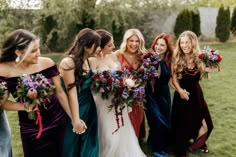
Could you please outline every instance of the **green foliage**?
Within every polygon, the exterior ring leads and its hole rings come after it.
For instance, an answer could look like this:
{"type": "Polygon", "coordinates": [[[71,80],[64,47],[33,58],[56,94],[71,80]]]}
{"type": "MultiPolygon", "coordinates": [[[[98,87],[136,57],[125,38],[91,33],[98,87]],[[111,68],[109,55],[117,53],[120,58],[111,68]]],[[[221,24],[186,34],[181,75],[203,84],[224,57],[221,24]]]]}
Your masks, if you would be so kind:
{"type": "Polygon", "coordinates": [[[226,10],[222,4],[220,8],[219,8],[216,22],[216,26],[215,33],[217,38],[219,38],[220,42],[224,42],[228,40],[230,35],[230,11],[228,6],[226,10]]]}
{"type": "Polygon", "coordinates": [[[231,30],[233,34],[236,34],[236,5],[233,10],[231,21],[231,30]]]}
{"type": "Polygon", "coordinates": [[[184,31],[188,30],[192,30],[193,27],[192,14],[188,9],[185,9],[181,11],[178,15],[176,19],[176,21],[174,29],[175,36],[177,37],[184,31]]]}
{"type": "Polygon", "coordinates": [[[198,9],[197,9],[193,11],[191,11],[192,15],[192,20],[193,24],[192,31],[198,36],[202,35],[201,34],[201,23],[200,14],[198,9]]]}

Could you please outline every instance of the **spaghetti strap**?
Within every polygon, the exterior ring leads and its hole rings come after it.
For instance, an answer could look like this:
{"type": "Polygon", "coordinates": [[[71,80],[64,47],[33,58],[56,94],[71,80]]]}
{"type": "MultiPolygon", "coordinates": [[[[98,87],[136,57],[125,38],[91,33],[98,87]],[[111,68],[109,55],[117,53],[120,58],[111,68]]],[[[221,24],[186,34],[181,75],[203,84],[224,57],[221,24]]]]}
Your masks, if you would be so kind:
{"type": "Polygon", "coordinates": [[[91,69],[90,64],[88,58],[87,61],[90,71],[91,69]]]}

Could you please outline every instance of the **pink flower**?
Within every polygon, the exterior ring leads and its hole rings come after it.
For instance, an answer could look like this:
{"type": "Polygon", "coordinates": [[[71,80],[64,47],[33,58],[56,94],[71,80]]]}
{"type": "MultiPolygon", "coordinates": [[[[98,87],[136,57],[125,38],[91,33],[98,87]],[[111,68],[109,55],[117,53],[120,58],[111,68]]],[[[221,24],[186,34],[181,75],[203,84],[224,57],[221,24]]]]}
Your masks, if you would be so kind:
{"type": "Polygon", "coordinates": [[[29,89],[27,94],[30,99],[36,99],[38,94],[36,89],[32,88],[29,89]]]}

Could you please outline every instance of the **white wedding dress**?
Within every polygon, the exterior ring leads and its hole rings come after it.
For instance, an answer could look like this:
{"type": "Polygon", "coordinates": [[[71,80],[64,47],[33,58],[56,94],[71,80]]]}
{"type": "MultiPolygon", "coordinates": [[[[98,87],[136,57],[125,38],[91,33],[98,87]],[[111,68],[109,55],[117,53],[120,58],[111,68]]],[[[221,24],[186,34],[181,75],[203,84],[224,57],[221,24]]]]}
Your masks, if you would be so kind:
{"type": "MultiPolygon", "coordinates": [[[[128,110],[126,106],[123,110],[123,113],[124,125],[125,126],[120,126],[119,130],[112,134],[117,128],[117,124],[116,119],[114,107],[111,111],[108,107],[111,105],[112,95],[109,96],[109,99],[102,99],[100,92],[95,94],[93,94],[97,109],[98,117],[98,123],[99,145],[99,157],[146,157],[146,156],[143,152],[140,146],[137,138],[128,115],[128,110]]],[[[118,62],[114,62],[112,69],[107,66],[107,67],[103,66],[102,68],[97,69],[98,71],[107,70],[116,70],[120,69],[120,66],[118,62]]],[[[120,125],[121,125],[121,121],[120,120],[120,125]]]]}

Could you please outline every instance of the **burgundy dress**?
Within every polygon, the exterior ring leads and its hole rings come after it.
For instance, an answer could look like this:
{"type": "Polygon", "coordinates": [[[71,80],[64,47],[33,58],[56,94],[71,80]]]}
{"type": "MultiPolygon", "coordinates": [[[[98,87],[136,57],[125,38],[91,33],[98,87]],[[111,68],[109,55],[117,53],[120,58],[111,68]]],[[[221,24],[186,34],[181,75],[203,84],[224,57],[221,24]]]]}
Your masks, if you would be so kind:
{"type": "MultiPolygon", "coordinates": [[[[129,116],[135,132],[137,137],[140,138],[144,138],[145,136],[145,125],[144,114],[144,110],[142,106],[133,106],[131,112],[129,112],[129,116]]],[[[126,69],[131,70],[129,71],[135,70],[125,57],[122,53],[122,55],[121,66],[123,70],[126,69]]]]}
{"type": "MultiPolygon", "coordinates": [[[[24,155],[24,157],[62,157],[63,151],[63,144],[65,128],[65,124],[66,120],[65,117],[65,113],[59,102],[58,97],[54,94],[50,100],[50,103],[46,103],[47,110],[40,106],[40,112],[42,116],[43,129],[42,134],[39,139],[35,139],[38,133],[38,125],[35,124],[35,120],[30,120],[28,117],[28,113],[24,111],[19,111],[18,113],[20,129],[24,155]]],[[[6,81],[9,92],[16,98],[16,88],[18,81],[18,77],[12,77],[6,78],[0,76],[0,78],[6,81]]],[[[59,72],[56,65],[53,66],[31,75],[42,74],[52,82],[50,78],[59,75],[59,72]]]]}
{"type": "Polygon", "coordinates": [[[185,155],[187,150],[191,143],[190,142],[192,138],[194,142],[197,142],[200,147],[203,145],[209,136],[213,128],[212,120],[209,112],[208,107],[205,101],[202,90],[199,83],[200,78],[200,74],[198,71],[185,69],[183,73],[182,79],[179,81],[181,88],[186,89],[190,93],[188,101],[181,99],[179,93],[175,91],[174,96],[172,110],[172,121],[173,137],[174,151],[179,155],[185,155]],[[208,131],[204,138],[200,141],[196,140],[199,130],[202,125],[202,120],[205,119],[207,125],[208,131]]]}

